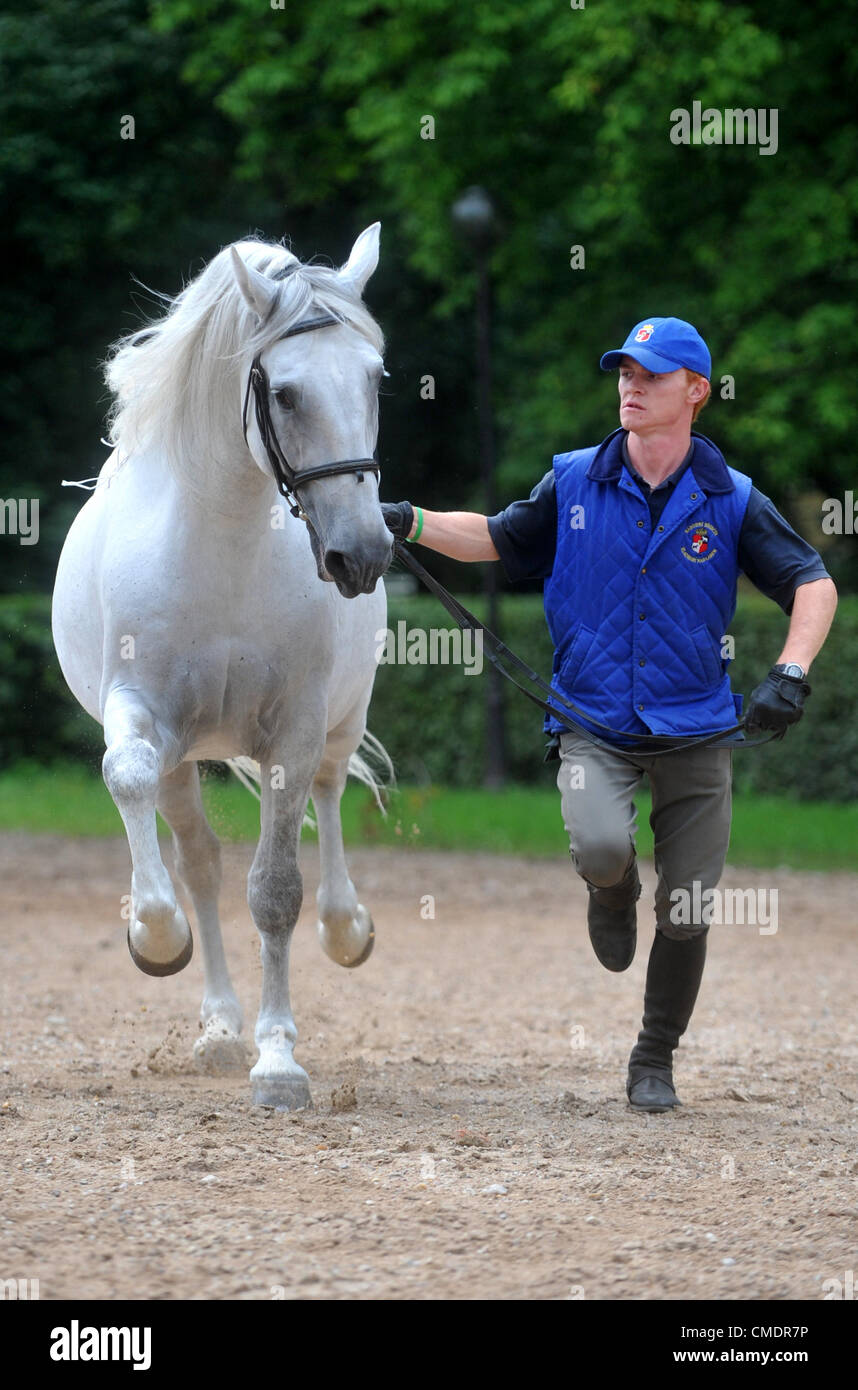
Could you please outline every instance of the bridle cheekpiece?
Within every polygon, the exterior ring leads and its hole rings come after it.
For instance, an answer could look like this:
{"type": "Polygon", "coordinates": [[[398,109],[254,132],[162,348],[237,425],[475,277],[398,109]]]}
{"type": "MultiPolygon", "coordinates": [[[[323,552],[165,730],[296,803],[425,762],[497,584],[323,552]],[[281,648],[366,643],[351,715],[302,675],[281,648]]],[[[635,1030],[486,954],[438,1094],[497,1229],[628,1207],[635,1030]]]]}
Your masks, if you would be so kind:
{"type": "MultiPolygon", "coordinates": [[[[310,521],[296,495],[296,489],[316,479],[355,472],[358,482],[363,482],[365,472],[373,472],[380,480],[380,466],[375,458],[346,459],[325,464],[296,473],[290,464],[278,440],[270,414],[270,385],[266,371],[261,364],[261,351],[254,358],[251,364],[243,403],[242,420],[244,438],[247,443],[248,409],[252,391],[257,428],[279,491],[289,504],[293,515],[306,521],[310,521]]],[[[314,330],[343,323],[342,319],[328,311],[321,315],[298,322],[280,335],[278,341],[314,330]]],[[[287,268],[277,279],[297,268],[297,264],[287,268]]]]}

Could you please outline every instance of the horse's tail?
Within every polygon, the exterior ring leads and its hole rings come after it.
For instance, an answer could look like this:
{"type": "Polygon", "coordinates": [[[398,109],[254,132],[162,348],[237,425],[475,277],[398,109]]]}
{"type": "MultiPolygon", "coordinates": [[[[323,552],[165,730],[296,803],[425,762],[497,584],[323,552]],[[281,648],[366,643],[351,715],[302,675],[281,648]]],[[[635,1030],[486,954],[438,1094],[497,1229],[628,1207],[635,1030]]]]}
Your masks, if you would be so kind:
{"type": "Polygon", "coordinates": [[[371,789],[376,804],[384,817],[387,813],[383,795],[395,785],[395,771],[390,757],[380,741],[366,730],[357,751],[348,759],[348,774],[371,789]],[[361,752],[370,756],[362,756],[361,752]]]}
{"type": "MultiPolygon", "coordinates": [[[[357,751],[350,756],[348,762],[348,774],[371,789],[376,803],[383,816],[387,814],[383,796],[395,785],[395,773],[391,759],[379,740],[367,731],[364,735],[357,751]]],[[[249,757],[240,756],[224,760],[237,778],[256,798],[260,800],[261,771],[258,763],[249,757]]],[[[309,812],[304,815],[304,825],[316,829],[316,821],[309,812]]]]}

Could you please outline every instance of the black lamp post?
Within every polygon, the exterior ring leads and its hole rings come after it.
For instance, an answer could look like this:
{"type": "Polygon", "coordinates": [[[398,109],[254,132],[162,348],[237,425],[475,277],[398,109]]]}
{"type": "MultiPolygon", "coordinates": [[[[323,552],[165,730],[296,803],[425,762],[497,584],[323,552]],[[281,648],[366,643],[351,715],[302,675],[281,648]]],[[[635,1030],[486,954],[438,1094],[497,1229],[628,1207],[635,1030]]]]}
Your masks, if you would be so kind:
{"type": "MultiPolygon", "coordinates": [[[[497,239],[497,221],[493,201],[483,187],[469,187],[452,206],[452,222],[474,252],[478,275],[476,326],[476,361],[480,463],[486,514],[493,515],[497,510],[495,482],[495,442],[491,395],[492,373],[491,329],[492,307],[492,285],[489,264],[490,252],[497,239]]],[[[484,782],[487,787],[502,787],[506,777],[504,709],[501,677],[493,665],[488,666],[486,691],[486,730],[487,742],[484,782]]],[[[488,627],[498,632],[498,596],[496,563],[486,565],[484,586],[488,610],[488,627]]]]}

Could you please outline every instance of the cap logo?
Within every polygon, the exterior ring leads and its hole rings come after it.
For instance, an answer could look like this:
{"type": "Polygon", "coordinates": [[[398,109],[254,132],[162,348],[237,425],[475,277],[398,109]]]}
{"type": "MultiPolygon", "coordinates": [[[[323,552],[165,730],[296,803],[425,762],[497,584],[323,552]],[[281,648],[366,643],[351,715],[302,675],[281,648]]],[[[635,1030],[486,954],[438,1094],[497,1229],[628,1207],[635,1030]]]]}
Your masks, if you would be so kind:
{"type": "Polygon", "coordinates": [[[650,324],[645,324],[635,333],[634,342],[646,342],[651,338],[654,332],[654,325],[650,324]]]}

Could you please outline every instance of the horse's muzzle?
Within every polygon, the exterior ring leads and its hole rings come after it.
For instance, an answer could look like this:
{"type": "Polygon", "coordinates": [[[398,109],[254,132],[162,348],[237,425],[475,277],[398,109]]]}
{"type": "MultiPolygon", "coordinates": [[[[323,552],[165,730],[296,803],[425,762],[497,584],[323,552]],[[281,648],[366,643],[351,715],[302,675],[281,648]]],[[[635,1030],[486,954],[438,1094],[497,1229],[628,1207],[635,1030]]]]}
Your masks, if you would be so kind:
{"type": "Polygon", "coordinates": [[[391,555],[390,549],[386,544],[382,547],[368,546],[359,551],[351,552],[340,551],[332,548],[325,551],[323,566],[325,572],[336,585],[343,597],[352,598],[363,593],[372,593],[378,580],[389,566],[391,555]]]}

